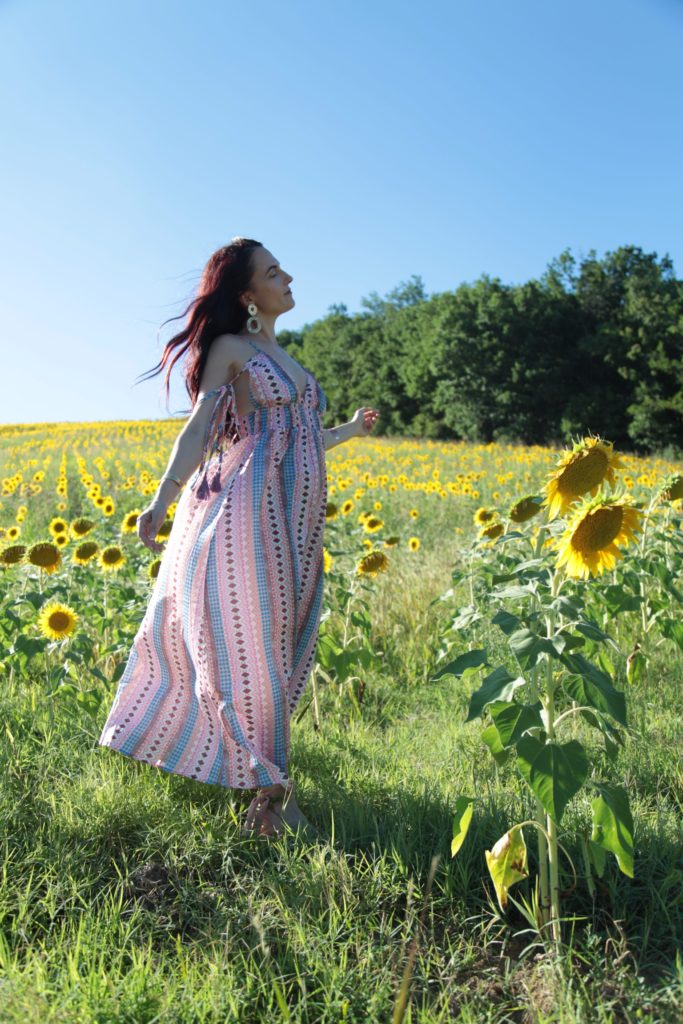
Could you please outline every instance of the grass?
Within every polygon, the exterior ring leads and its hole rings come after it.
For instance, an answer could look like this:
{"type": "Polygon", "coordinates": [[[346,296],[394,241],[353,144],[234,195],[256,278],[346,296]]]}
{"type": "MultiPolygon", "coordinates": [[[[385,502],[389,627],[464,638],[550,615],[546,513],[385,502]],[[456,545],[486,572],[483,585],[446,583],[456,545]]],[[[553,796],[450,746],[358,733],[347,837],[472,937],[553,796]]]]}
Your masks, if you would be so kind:
{"type": "MultiPolygon", "coordinates": [[[[361,720],[321,685],[321,730],[316,731],[311,710],[293,724],[290,769],[302,808],[324,835],[318,842],[259,843],[239,831],[252,792],[227,791],[164,772],[95,745],[101,722],[59,713],[50,727],[40,680],[6,684],[0,697],[3,726],[0,924],[0,1011],[3,1024],[42,1022],[338,1022],[391,1021],[412,941],[417,938],[406,1016],[411,1022],[675,1022],[683,1002],[683,837],[683,731],[680,710],[683,659],[668,642],[657,649],[651,672],[628,692],[632,733],[609,771],[629,789],[635,823],[636,876],[627,879],[611,857],[593,902],[582,879],[565,901],[567,945],[559,960],[544,950],[515,906],[501,919],[486,868],[484,850],[532,809],[530,800],[510,770],[497,767],[480,741],[480,723],[463,724],[472,683],[447,677],[430,683],[444,606],[428,604],[451,583],[443,551],[425,557],[422,572],[398,570],[378,579],[372,614],[376,637],[385,649],[384,670],[367,679],[361,720]],[[461,792],[479,797],[468,838],[455,859],[450,856],[453,804],[461,792]],[[438,857],[433,884],[424,898],[433,857],[438,857]]],[[[578,868],[582,857],[573,833],[589,819],[589,806],[577,797],[563,819],[564,840],[578,868]]],[[[510,893],[518,901],[531,890],[525,881],[510,893]]],[[[453,600],[464,605],[470,592],[462,587],[453,600]]],[[[492,633],[479,638],[494,648],[500,640],[492,633]]],[[[535,845],[528,837],[533,878],[535,845]]]]}

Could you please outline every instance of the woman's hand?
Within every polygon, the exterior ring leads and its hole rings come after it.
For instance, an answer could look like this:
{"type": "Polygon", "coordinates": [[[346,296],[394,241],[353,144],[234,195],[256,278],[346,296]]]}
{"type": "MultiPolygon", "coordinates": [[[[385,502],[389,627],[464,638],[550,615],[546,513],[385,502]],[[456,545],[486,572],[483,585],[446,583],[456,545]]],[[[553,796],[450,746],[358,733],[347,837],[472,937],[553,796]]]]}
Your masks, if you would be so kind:
{"type": "Polygon", "coordinates": [[[357,409],[350,422],[353,423],[355,435],[363,437],[370,434],[379,415],[378,411],[369,407],[362,407],[357,409]]]}
{"type": "Polygon", "coordinates": [[[154,541],[162,524],[166,518],[166,510],[162,505],[152,502],[138,517],[136,526],[138,536],[143,543],[153,551],[158,552],[164,549],[164,544],[154,541]]]}

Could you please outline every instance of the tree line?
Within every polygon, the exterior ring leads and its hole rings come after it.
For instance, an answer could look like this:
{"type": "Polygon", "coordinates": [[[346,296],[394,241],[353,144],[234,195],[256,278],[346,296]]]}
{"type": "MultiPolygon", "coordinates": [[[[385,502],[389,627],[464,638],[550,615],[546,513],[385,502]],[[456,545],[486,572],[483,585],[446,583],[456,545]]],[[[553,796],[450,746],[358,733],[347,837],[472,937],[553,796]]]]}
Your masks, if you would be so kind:
{"type": "Polygon", "coordinates": [[[510,286],[486,274],[453,290],[427,295],[419,274],[381,298],[376,292],[361,300],[362,312],[350,315],[344,304],[329,306],[327,315],[297,331],[281,330],[278,341],[321,380],[334,419],[350,416],[358,405],[370,405],[381,411],[377,434],[559,446],[590,432],[614,442],[615,447],[638,454],[659,453],[676,460],[683,450],[683,281],[676,279],[671,259],[627,245],[598,259],[594,249],[577,264],[569,249],[550,262],[541,278],[510,286]]]}

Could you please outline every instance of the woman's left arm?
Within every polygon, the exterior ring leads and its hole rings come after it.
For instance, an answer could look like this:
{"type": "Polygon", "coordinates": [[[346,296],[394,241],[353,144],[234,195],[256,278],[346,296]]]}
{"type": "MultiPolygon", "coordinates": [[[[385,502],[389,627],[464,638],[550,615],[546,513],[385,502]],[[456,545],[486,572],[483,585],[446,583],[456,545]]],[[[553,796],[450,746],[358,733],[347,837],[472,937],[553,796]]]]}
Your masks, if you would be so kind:
{"type": "Polygon", "coordinates": [[[324,446],[326,450],[353,437],[364,437],[370,434],[379,415],[377,410],[367,407],[360,407],[355,413],[352,420],[334,427],[323,429],[324,446]]]}

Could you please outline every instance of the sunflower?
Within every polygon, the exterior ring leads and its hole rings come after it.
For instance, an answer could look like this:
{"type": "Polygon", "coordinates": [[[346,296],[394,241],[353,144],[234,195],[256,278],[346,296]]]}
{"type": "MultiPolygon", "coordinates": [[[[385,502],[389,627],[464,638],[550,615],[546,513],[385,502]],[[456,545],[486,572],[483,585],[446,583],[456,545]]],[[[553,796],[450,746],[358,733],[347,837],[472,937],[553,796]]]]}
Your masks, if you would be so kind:
{"type": "Polygon", "coordinates": [[[85,517],[79,517],[72,521],[70,528],[71,536],[75,539],[79,539],[87,534],[95,527],[95,522],[85,517]]]}
{"type": "Polygon", "coordinates": [[[396,535],[391,536],[384,539],[384,547],[393,547],[400,542],[400,537],[396,535]]]}
{"type": "Polygon", "coordinates": [[[0,564],[5,565],[19,564],[24,561],[27,549],[26,545],[21,544],[6,546],[0,553],[0,564]]]}
{"type": "Polygon", "coordinates": [[[333,561],[332,557],[327,549],[323,547],[323,570],[326,574],[330,571],[333,561]]]}
{"type": "Polygon", "coordinates": [[[45,636],[51,639],[59,639],[72,633],[78,621],[78,617],[71,608],[58,602],[50,602],[41,609],[38,624],[41,631],[45,636]]]}
{"type": "Polygon", "coordinates": [[[57,546],[61,548],[65,546],[69,543],[69,536],[65,533],[60,533],[55,536],[54,542],[57,546]]]}
{"type": "Polygon", "coordinates": [[[664,480],[659,491],[658,500],[661,502],[672,501],[683,498],[683,474],[672,473],[664,480]]]}
{"type": "Polygon", "coordinates": [[[151,562],[148,568],[148,575],[150,579],[157,579],[162,562],[161,558],[158,558],[151,562]]]}
{"type": "Polygon", "coordinates": [[[504,524],[500,522],[496,522],[482,528],[477,535],[477,539],[481,540],[485,538],[489,540],[494,540],[504,531],[504,524]]]}
{"type": "Polygon", "coordinates": [[[408,542],[408,546],[410,550],[415,551],[419,550],[420,545],[420,539],[414,536],[409,538],[408,542]]]}
{"type": "Polygon", "coordinates": [[[378,572],[385,571],[388,567],[388,559],[385,553],[379,550],[375,550],[362,557],[357,566],[357,575],[367,575],[376,576],[378,572]]]}
{"type": "Polygon", "coordinates": [[[338,505],[333,502],[327,502],[326,509],[326,519],[330,520],[335,518],[339,511],[338,505]]]}
{"type": "Polygon", "coordinates": [[[510,507],[508,511],[508,516],[513,522],[520,523],[527,521],[537,514],[542,509],[543,499],[541,495],[536,495],[530,494],[521,498],[510,507]]]}
{"type": "Polygon", "coordinates": [[[142,511],[139,509],[134,509],[125,516],[122,522],[121,528],[123,533],[132,533],[136,532],[137,520],[142,511]]]}
{"type": "Polygon", "coordinates": [[[119,570],[126,560],[121,548],[116,545],[106,547],[102,550],[99,556],[99,563],[102,569],[108,572],[119,570]]]}
{"type": "Polygon", "coordinates": [[[13,525],[6,529],[5,535],[7,539],[12,540],[17,540],[21,534],[21,530],[19,526],[13,525]]]}
{"type": "Polygon", "coordinates": [[[353,507],[353,502],[351,499],[347,499],[343,504],[341,509],[342,515],[348,515],[353,507]]]}
{"type": "Polygon", "coordinates": [[[27,554],[28,561],[44,570],[49,574],[54,573],[60,565],[61,559],[61,555],[58,547],[54,544],[50,542],[39,542],[31,547],[27,554]]]}
{"type": "Polygon", "coordinates": [[[612,452],[613,443],[604,441],[597,437],[585,437],[582,441],[576,442],[571,451],[564,451],[556,468],[543,489],[546,495],[543,504],[548,505],[548,514],[550,519],[563,515],[575,500],[590,492],[593,497],[606,478],[612,487],[615,482],[614,470],[626,468],[619,457],[612,452]]]}
{"type": "Polygon", "coordinates": [[[83,565],[88,563],[99,551],[99,545],[94,541],[86,541],[79,545],[73,553],[73,559],[74,563],[83,565]]]}
{"type": "Polygon", "coordinates": [[[370,515],[365,519],[364,526],[364,530],[369,533],[375,532],[383,527],[384,523],[378,516],[370,515]]]}
{"type": "Polygon", "coordinates": [[[68,532],[68,523],[61,517],[54,517],[49,524],[48,529],[52,536],[56,538],[61,535],[66,535],[68,532]]]}
{"type": "Polygon", "coordinates": [[[168,537],[170,535],[173,525],[173,521],[167,518],[160,526],[155,539],[168,537]]]}
{"type": "Polygon", "coordinates": [[[416,519],[418,518],[419,514],[419,513],[418,509],[414,508],[413,508],[409,510],[409,514],[411,518],[416,519]]]}
{"type": "Polygon", "coordinates": [[[495,510],[482,506],[476,510],[473,516],[473,521],[475,525],[481,525],[489,522],[494,518],[496,514],[495,510]]]}
{"type": "Polygon", "coordinates": [[[623,557],[618,547],[627,545],[642,528],[641,521],[642,513],[627,494],[607,498],[600,493],[590,501],[584,500],[574,513],[565,530],[555,543],[558,550],[557,567],[566,566],[566,572],[569,576],[587,578],[612,569],[617,559],[623,557]]]}
{"type": "Polygon", "coordinates": [[[110,516],[114,514],[115,510],[115,504],[111,498],[105,498],[101,506],[103,512],[106,516],[110,516]]]}

